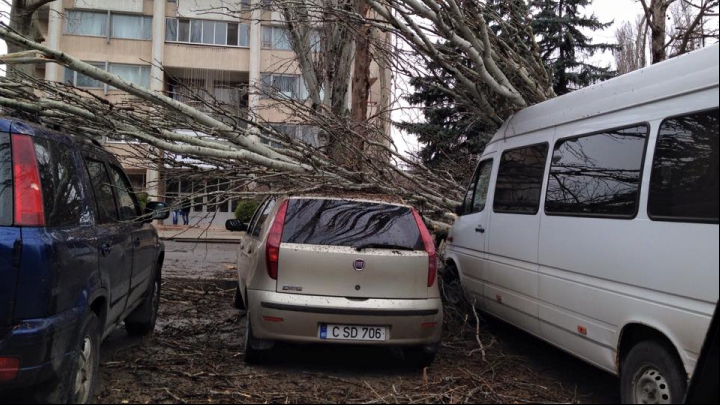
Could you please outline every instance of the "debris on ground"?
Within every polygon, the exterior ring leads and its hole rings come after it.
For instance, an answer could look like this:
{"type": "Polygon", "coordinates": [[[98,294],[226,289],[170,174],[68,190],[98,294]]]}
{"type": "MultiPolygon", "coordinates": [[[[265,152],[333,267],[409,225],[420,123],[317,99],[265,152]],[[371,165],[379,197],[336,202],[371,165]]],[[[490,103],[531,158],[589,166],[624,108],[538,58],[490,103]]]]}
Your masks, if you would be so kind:
{"type": "Polygon", "coordinates": [[[474,312],[461,305],[453,305],[447,312],[443,347],[432,367],[424,370],[415,369],[404,363],[400,354],[388,349],[338,346],[288,346],[275,348],[266,365],[249,367],[243,363],[244,312],[232,309],[233,288],[226,283],[181,279],[165,279],[162,288],[162,305],[155,334],[142,340],[132,339],[119,330],[104,344],[101,368],[102,384],[98,391],[98,403],[372,403],[519,403],[536,402],[577,403],[616,402],[619,387],[613,378],[531,337],[522,337],[519,342],[513,341],[520,331],[484,320],[477,329],[474,312]],[[550,357],[538,363],[533,356],[542,351],[550,351],[550,357]]]}

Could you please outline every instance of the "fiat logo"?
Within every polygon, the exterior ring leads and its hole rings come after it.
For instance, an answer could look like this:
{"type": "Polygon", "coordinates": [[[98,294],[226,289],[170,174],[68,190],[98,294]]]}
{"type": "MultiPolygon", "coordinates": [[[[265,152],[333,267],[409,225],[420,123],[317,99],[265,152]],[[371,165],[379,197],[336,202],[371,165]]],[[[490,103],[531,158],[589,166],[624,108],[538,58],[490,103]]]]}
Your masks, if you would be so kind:
{"type": "Polygon", "coordinates": [[[357,271],[362,271],[365,269],[366,265],[365,261],[362,259],[356,259],[354,263],[354,269],[357,271]]]}

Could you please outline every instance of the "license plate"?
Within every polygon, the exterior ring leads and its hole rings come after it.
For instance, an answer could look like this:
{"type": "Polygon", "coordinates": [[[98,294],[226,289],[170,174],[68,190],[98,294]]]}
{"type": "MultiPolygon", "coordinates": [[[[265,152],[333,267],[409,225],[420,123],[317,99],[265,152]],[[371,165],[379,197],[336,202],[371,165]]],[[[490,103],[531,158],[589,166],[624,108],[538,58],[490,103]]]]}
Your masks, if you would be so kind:
{"type": "Polygon", "coordinates": [[[320,339],[327,340],[343,340],[366,341],[385,341],[387,333],[386,327],[382,326],[367,326],[345,325],[321,324],[319,333],[320,339]]]}

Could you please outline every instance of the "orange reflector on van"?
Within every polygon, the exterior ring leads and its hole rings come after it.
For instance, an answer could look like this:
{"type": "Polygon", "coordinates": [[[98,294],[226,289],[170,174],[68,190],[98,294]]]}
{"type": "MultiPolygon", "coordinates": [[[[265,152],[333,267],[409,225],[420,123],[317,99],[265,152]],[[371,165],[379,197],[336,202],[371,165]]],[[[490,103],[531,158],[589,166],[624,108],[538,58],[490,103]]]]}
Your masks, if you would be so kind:
{"type": "Polygon", "coordinates": [[[19,372],[20,366],[20,361],[18,358],[10,357],[0,357],[0,382],[9,382],[14,380],[19,372]]]}
{"type": "Polygon", "coordinates": [[[587,335],[587,328],[581,325],[578,325],[577,329],[579,333],[583,335],[587,335]]]}
{"type": "Polygon", "coordinates": [[[263,319],[264,321],[269,322],[276,323],[280,323],[284,322],[284,319],[275,317],[264,316],[263,319]]]}
{"type": "Polygon", "coordinates": [[[501,295],[500,294],[496,294],[496,300],[498,303],[502,303],[502,299],[503,300],[501,295]]]}
{"type": "Polygon", "coordinates": [[[437,322],[432,322],[430,323],[422,323],[421,325],[423,329],[428,329],[437,327],[437,322]]]}

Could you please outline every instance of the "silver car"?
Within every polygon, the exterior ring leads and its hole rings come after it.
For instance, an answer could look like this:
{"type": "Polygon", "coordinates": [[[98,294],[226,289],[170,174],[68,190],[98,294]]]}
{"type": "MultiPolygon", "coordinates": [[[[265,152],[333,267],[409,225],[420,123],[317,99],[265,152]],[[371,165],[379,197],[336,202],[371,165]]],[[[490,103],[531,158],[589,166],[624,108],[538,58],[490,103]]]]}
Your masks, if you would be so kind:
{"type": "Polygon", "coordinates": [[[244,360],[250,364],[261,360],[265,350],[271,349],[276,341],[300,343],[392,346],[403,349],[406,359],[423,367],[431,364],[439,347],[443,322],[443,313],[437,281],[437,262],[434,243],[420,215],[413,207],[377,201],[315,197],[268,198],[260,207],[248,225],[232,220],[227,223],[228,230],[248,232],[242,238],[238,269],[238,289],[235,306],[247,309],[247,328],[244,360]]]}

